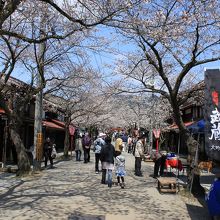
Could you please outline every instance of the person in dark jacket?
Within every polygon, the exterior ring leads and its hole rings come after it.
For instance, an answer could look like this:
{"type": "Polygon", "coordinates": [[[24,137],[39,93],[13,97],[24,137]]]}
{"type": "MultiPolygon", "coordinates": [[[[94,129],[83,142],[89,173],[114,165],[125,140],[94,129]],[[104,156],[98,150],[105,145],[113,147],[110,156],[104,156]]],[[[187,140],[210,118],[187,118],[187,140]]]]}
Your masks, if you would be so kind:
{"type": "Polygon", "coordinates": [[[100,155],[100,159],[102,163],[102,178],[101,183],[104,184],[106,183],[106,173],[108,177],[108,187],[112,187],[112,170],[114,169],[114,165],[115,149],[113,145],[111,143],[111,137],[107,136],[105,139],[105,145],[102,147],[100,155]]]}
{"type": "Polygon", "coordinates": [[[49,137],[47,138],[46,139],[46,140],[44,144],[43,153],[44,151],[45,164],[45,168],[47,167],[48,157],[50,161],[50,167],[53,168],[53,160],[52,155],[53,145],[49,137]]]}
{"type": "Polygon", "coordinates": [[[92,142],[92,141],[88,133],[89,132],[86,132],[82,139],[82,143],[84,154],[84,163],[86,163],[90,162],[90,150],[92,142]]]}
{"type": "Polygon", "coordinates": [[[159,171],[161,177],[162,175],[163,177],[165,167],[166,159],[167,158],[166,153],[162,152],[155,152],[154,156],[153,157],[153,161],[155,162],[154,167],[154,173],[153,178],[155,178],[159,177],[158,174],[159,171]]]}

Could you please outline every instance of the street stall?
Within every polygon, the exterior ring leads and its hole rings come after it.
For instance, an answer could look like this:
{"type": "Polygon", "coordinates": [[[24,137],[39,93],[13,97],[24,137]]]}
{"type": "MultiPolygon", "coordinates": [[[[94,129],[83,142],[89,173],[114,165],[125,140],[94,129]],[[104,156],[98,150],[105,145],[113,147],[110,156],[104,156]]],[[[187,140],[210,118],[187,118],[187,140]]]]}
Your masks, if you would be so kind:
{"type": "Polygon", "coordinates": [[[182,161],[178,158],[176,154],[172,153],[168,153],[167,156],[166,162],[165,163],[165,167],[166,169],[170,168],[170,173],[172,168],[173,169],[174,168],[180,170],[178,171],[182,171],[183,169],[182,161]]]}

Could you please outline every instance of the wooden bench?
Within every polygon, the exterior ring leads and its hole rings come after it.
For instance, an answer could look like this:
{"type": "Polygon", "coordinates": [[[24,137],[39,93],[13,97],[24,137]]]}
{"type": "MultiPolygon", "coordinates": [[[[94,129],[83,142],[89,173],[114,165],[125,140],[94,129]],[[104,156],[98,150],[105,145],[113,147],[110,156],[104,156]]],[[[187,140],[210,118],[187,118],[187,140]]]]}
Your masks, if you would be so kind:
{"type": "Polygon", "coordinates": [[[158,189],[160,193],[165,192],[171,192],[176,193],[177,191],[177,187],[176,178],[170,177],[161,177],[157,179],[158,181],[158,189]]]}

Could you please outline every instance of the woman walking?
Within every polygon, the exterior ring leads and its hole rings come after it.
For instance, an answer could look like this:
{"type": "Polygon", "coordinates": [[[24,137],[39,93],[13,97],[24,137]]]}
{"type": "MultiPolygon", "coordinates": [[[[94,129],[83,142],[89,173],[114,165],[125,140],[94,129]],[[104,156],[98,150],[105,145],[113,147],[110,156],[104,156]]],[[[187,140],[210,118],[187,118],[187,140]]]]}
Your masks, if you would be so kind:
{"type": "Polygon", "coordinates": [[[114,168],[114,161],[115,151],[114,147],[111,143],[111,137],[107,136],[105,139],[105,144],[101,150],[101,154],[100,158],[102,163],[102,178],[101,183],[104,184],[106,183],[106,173],[107,175],[108,183],[108,187],[112,188],[112,172],[114,168]]]}
{"type": "Polygon", "coordinates": [[[81,156],[83,151],[82,142],[82,138],[80,134],[77,134],[77,136],[75,142],[75,149],[76,157],[76,161],[81,161],[81,156]]]}

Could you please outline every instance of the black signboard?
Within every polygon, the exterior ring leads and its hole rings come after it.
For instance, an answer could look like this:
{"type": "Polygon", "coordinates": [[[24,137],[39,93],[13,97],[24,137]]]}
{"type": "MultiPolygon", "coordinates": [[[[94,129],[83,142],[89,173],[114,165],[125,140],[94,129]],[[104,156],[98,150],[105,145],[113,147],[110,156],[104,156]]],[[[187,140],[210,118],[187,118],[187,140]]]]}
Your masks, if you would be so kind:
{"type": "Polygon", "coordinates": [[[220,70],[218,69],[207,69],[205,72],[205,102],[204,109],[205,125],[206,123],[205,130],[205,146],[206,152],[209,158],[218,161],[220,161],[220,101],[220,70]]]}

